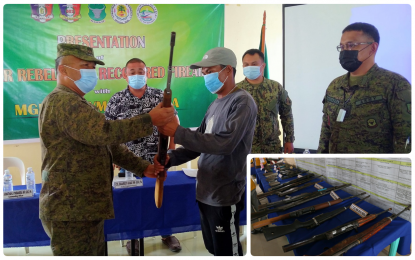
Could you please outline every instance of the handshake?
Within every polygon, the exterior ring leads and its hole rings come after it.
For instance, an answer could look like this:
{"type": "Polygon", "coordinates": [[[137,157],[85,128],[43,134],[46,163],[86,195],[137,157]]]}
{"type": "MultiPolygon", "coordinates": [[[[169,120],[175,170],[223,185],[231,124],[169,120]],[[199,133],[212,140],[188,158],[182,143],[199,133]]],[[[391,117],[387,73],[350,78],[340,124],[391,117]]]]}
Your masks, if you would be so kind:
{"type": "Polygon", "coordinates": [[[174,114],[175,111],[173,107],[162,107],[162,103],[159,103],[156,107],[149,112],[150,117],[151,115],[152,124],[158,127],[158,129],[159,133],[164,134],[164,135],[173,137],[179,124],[179,120],[178,119],[174,114]]]}

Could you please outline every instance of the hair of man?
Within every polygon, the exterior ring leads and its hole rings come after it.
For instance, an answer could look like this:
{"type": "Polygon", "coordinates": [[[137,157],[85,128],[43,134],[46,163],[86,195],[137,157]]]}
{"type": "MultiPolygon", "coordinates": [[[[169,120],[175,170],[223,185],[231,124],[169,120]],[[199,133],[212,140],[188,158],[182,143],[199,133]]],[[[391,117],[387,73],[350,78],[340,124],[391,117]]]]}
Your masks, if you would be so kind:
{"type": "Polygon", "coordinates": [[[380,40],[379,32],[378,31],[376,27],[370,24],[361,22],[357,22],[347,26],[347,27],[343,29],[342,33],[350,31],[361,31],[367,36],[373,39],[374,41],[375,42],[379,44],[380,40]]]}

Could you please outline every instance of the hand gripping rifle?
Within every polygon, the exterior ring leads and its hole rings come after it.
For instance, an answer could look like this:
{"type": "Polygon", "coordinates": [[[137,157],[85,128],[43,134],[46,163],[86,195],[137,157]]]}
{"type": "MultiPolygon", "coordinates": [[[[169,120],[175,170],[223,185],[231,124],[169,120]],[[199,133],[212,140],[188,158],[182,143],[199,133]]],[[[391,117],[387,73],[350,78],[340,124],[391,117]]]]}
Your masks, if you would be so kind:
{"type": "MultiPolygon", "coordinates": [[[[336,200],[326,202],[316,205],[305,208],[273,218],[260,221],[253,224],[253,229],[259,228],[287,218],[291,218],[300,216],[309,213],[340,203],[345,200],[340,198],[336,200]]],[[[352,184],[345,184],[345,185],[333,187],[326,190],[315,195],[311,197],[307,197],[303,200],[297,202],[293,202],[278,208],[257,212],[251,213],[251,219],[255,219],[275,212],[284,211],[288,209],[323,196],[329,194],[330,192],[350,186],[352,184]]],[[[347,198],[348,199],[351,197],[347,198]]]]}
{"type": "MultiPolygon", "coordinates": [[[[173,51],[175,44],[176,33],[172,31],[171,35],[170,48],[170,54],[168,70],[167,86],[164,91],[163,98],[163,107],[171,107],[172,92],[170,87],[171,83],[172,71],[172,67],[173,51]]],[[[158,160],[161,165],[165,166],[166,162],[167,154],[168,147],[169,137],[163,134],[159,133],[158,157],[158,160]]],[[[166,168],[161,174],[160,172],[156,181],[155,190],[155,203],[157,208],[160,208],[162,206],[163,196],[163,190],[164,178],[166,174],[166,168]]]]}
{"type": "Polygon", "coordinates": [[[410,205],[400,212],[400,213],[392,215],[383,219],[377,223],[362,232],[359,233],[344,240],[337,244],[333,247],[323,252],[320,256],[337,256],[341,255],[345,253],[350,249],[366,241],[385,227],[390,223],[397,217],[405,211],[410,209],[411,205],[410,205]]]}
{"type": "MultiPolygon", "coordinates": [[[[335,209],[335,210],[321,214],[305,222],[300,222],[297,218],[292,224],[266,228],[263,230],[266,240],[269,241],[288,234],[294,232],[298,229],[303,227],[308,229],[313,228],[330,219],[334,217],[347,210],[352,203],[349,204],[349,205],[335,209]]],[[[353,196],[343,199],[344,200],[350,199],[362,195],[366,193],[362,193],[355,196],[353,196]]],[[[371,196],[370,195],[354,203],[355,204],[359,203],[364,200],[371,196]]]]}
{"type": "Polygon", "coordinates": [[[391,210],[391,208],[388,209],[376,214],[371,214],[365,217],[360,218],[346,223],[338,226],[335,228],[318,235],[316,235],[308,239],[298,242],[286,245],[282,247],[284,252],[288,252],[295,249],[308,244],[314,242],[322,240],[329,240],[340,235],[341,235],[354,229],[357,230],[357,228],[362,226],[375,219],[380,215],[386,212],[391,210]]]}

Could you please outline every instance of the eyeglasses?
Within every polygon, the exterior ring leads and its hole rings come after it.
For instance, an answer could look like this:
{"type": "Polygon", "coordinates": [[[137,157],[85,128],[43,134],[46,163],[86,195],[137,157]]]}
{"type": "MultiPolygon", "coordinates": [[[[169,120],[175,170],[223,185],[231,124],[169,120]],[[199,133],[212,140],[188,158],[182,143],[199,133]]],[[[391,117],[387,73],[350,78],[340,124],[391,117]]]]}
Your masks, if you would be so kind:
{"type": "Polygon", "coordinates": [[[351,49],[359,45],[367,44],[371,44],[374,42],[362,42],[360,43],[347,43],[344,45],[341,44],[336,47],[339,52],[343,51],[344,50],[353,50],[351,49]]]}

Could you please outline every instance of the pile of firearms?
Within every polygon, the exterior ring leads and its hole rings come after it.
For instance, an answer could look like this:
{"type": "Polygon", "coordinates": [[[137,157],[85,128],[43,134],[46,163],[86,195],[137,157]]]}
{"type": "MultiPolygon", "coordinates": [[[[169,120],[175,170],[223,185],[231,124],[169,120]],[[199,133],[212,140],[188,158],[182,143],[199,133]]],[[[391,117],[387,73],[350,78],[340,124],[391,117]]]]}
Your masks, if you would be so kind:
{"type": "MultiPolygon", "coordinates": [[[[346,184],[329,188],[325,188],[312,192],[305,193],[291,197],[286,195],[300,190],[322,181],[308,182],[321,176],[314,176],[314,174],[308,174],[306,175],[284,183],[279,183],[270,188],[268,192],[258,195],[258,199],[273,195],[286,196],[287,198],[276,202],[260,205],[257,212],[252,212],[251,215],[252,222],[271,213],[283,211],[323,196],[327,195],[331,192],[351,186],[351,184],[346,184]]],[[[368,196],[358,201],[336,209],[332,211],[321,214],[304,222],[300,222],[297,218],[292,224],[287,225],[263,228],[273,223],[284,219],[295,218],[338,204],[342,202],[364,194],[365,192],[357,195],[333,200],[307,207],[281,215],[277,217],[256,222],[252,224],[252,230],[262,228],[267,241],[277,238],[296,231],[298,229],[304,227],[309,229],[315,227],[347,210],[353,204],[357,204],[371,196],[368,196]]],[[[410,209],[410,205],[398,214],[397,213],[383,219],[371,227],[362,232],[350,237],[346,239],[320,254],[325,256],[338,255],[342,255],[355,246],[362,243],[382,229],[403,212],[410,209]]],[[[392,209],[388,209],[381,212],[368,215],[341,225],[324,233],[317,235],[305,240],[283,246],[284,253],[292,250],[319,240],[329,240],[340,235],[362,226],[376,218],[380,215],[392,209]]]]}

